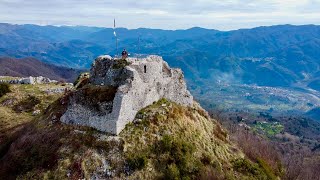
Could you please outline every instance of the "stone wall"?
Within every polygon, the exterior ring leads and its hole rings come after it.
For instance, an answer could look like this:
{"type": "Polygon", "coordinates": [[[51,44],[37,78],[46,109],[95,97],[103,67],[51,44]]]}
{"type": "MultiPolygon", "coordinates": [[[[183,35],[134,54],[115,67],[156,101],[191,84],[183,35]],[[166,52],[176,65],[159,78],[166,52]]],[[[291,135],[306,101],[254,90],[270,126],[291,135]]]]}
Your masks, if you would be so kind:
{"type": "MultiPolygon", "coordinates": [[[[18,84],[46,84],[59,82],[55,80],[51,80],[48,78],[40,76],[39,77],[35,77],[29,76],[31,77],[17,78],[11,78],[10,76],[10,80],[8,80],[0,79],[0,83],[18,84]]],[[[4,76],[2,76],[2,78],[7,78],[4,76]]]]}
{"type": "Polygon", "coordinates": [[[87,87],[97,88],[98,87],[112,87],[117,89],[112,99],[104,100],[94,105],[87,105],[80,102],[79,96],[83,96],[80,91],[74,93],[78,95],[71,97],[69,106],[65,114],[61,117],[61,121],[65,123],[89,126],[113,134],[119,134],[126,124],[132,121],[139,110],[162,98],[165,98],[180,104],[191,106],[193,102],[193,98],[186,87],[182,71],[179,69],[171,69],[165,61],[160,56],[149,56],[146,58],[136,59],[138,58],[127,58],[127,61],[115,60],[108,56],[100,56],[95,61],[92,66],[90,73],[90,83],[87,87]],[[110,104],[112,108],[110,111],[110,104]]]}

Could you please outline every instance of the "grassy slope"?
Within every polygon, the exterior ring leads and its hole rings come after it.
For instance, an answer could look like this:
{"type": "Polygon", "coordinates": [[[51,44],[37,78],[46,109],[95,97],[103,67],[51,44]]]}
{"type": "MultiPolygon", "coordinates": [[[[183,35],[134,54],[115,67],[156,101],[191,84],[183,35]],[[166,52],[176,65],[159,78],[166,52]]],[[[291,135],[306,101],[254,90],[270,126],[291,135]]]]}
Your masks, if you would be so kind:
{"type": "MultiPolygon", "coordinates": [[[[1,140],[4,145],[0,147],[0,177],[6,177],[6,179],[13,179],[17,177],[21,179],[68,179],[91,178],[138,179],[174,179],[178,178],[203,179],[213,178],[218,179],[256,179],[271,179],[264,167],[246,159],[239,149],[228,140],[228,135],[215,120],[210,119],[205,111],[195,104],[194,107],[185,107],[163,100],[156,103],[140,111],[135,122],[127,125],[119,137],[112,137],[88,128],[65,125],[55,121],[65,109],[65,103],[68,99],[68,94],[56,101],[43,113],[41,117],[34,120],[28,119],[24,125],[9,131],[2,136],[1,140]]],[[[12,91],[16,93],[23,89],[27,91],[28,87],[17,87],[12,91]]],[[[12,127],[18,124],[12,123],[12,127]]],[[[37,92],[36,90],[28,93],[37,92]]]]}
{"type": "Polygon", "coordinates": [[[32,112],[17,112],[13,110],[24,101],[28,102],[30,99],[30,97],[35,97],[35,99],[39,100],[39,103],[33,107],[29,107],[31,111],[36,110],[44,111],[49,105],[61,96],[61,94],[49,94],[44,91],[50,89],[61,88],[65,88],[59,84],[48,84],[46,85],[10,85],[11,92],[0,98],[0,131],[7,128],[12,128],[16,126],[24,123],[29,122],[33,119],[32,112]]]}
{"type": "MultiPolygon", "coordinates": [[[[227,173],[233,173],[228,171],[231,166],[231,160],[242,156],[240,152],[234,147],[228,143],[226,133],[222,131],[220,125],[209,119],[205,111],[198,107],[188,108],[164,101],[166,102],[164,103],[159,102],[141,111],[143,118],[142,122],[137,124],[129,124],[125,130],[121,134],[125,141],[125,148],[128,154],[146,154],[151,161],[147,164],[151,167],[135,173],[133,177],[144,178],[152,178],[145,176],[150,175],[161,176],[162,173],[156,172],[155,161],[159,160],[156,153],[153,149],[155,144],[161,142],[162,138],[167,136],[177,141],[187,142],[192,147],[196,147],[192,155],[199,160],[206,157],[210,159],[209,165],[213,165],[219,171],[227,173]],[[161,107],[163,103],[165,106],[161,107]]],[[[160,153],[160,156],[165,156],[167,152],[160,153]]],[[[166,166],[161,169],[157,169],[164,172],[166,166]]],[[[190,161],[195,160],[190,157],[190,161]]]]}

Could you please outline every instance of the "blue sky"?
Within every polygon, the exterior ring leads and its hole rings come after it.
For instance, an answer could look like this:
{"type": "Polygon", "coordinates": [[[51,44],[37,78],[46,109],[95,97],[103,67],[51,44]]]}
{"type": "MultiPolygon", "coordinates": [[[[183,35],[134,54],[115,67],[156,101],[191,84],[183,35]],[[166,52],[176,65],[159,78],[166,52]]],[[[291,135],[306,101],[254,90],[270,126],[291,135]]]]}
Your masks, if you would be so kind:
{"type": "Polygon", "coordinates": [[[0,0],[0,22],[5,22],[19,24],[62,25],[81,25],[111,27],[113,26],[113,18],[116,18],[118,26],[132,29],[142,27],[168,29],[184,29],[197,26],[213,29],[226,30],[283,24],[320,24],[320,0],[215,0],[159,0],[155,1],[147,0],[118,0],[118,2],[106,0],[93,0],[89,1],[79,0],[0,0]]]}

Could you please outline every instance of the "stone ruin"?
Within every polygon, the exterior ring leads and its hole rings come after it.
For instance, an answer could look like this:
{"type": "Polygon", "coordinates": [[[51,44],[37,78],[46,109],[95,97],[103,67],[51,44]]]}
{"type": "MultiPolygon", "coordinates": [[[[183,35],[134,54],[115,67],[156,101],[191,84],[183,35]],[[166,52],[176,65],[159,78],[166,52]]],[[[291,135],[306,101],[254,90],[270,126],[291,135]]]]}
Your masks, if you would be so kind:
{"type": "Polygon", "coordinates": [[[117,135],[124,129],[126,124],[133,121],[138,111],[158,100],[164,98],[183,105],[191,106],[193,102],[193,97],[187,89],[184,79],[183,72],[179,69],[170,68],[168,64],[159,56],[149,56],[145,58],[128,58],[125,60],[116,60],[109,56],[105,55],[97,58],[93,64],[90,73],[90,78],[86,85],[73,92],[70,98],[68,106],[66,111],[60,119],[63,123],[92,127],[98,130],[117,135]]]}
{"type": "MultiPolygon", "coordinates": [[[[1,80],[0,78],[0,83],[18,84],[29,84],[33,85],[38,84],[45,84],[56,83],[59,81],[53,80],[49,80],[51,79],[42,76],[34,77],[30,76],[28,77],[20,78],[16,78],[9,80],[1,80]]],[[[6,76],[1,76],[2,78],[6,78],[6,76]]]]}

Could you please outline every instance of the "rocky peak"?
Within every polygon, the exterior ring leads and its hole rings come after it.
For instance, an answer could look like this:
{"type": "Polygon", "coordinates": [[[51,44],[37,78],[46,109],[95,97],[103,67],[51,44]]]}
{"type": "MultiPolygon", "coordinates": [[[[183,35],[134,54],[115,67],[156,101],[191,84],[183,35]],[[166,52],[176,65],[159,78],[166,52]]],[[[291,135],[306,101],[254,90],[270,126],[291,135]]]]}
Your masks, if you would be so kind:
{"type": "Polygon", "coordinates": [[[108,132],[112,134],[119,134],[126,124],[132,121],[139,110],[163,98],[167,99],[182,105],[191,106],[193,102],[193,98],[186,87],[182,71],[179,69],[170,68],[168,64],[159,56],[149,56],[145,58],[128,58],[125,60],[114,59],[109,56],[100,56],[94,62],[90,71],[90,78],[88,84],[74,92],[70,99],[67,111],[61,118],[61,121],[70,124],[74,124],[92,127],[102,131],[108,132]]]}

